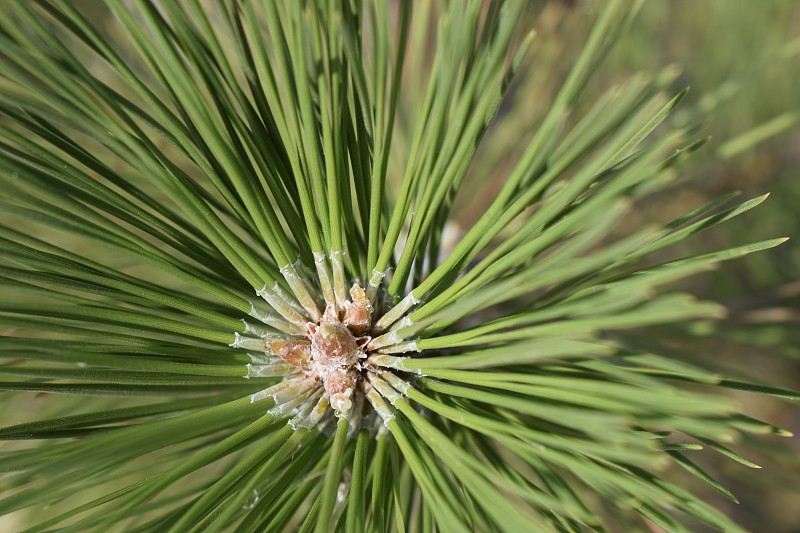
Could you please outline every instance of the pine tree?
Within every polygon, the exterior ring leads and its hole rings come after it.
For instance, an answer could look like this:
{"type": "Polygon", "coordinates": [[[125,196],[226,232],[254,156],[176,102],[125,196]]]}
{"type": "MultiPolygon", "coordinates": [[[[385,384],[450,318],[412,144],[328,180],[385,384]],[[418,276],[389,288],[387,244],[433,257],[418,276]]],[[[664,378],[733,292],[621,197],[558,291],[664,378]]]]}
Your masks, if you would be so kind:
{"type": "Polygon", "coordinates": [[[730,499],[736,498],[689,458],[702,447],[755,467],[726,446],[744,431],[784,434],[782,429],[742,415],[722,391],[730,387],[793,397],[791,392],[730,380],[694,364],[690,354],[665,353],[647,327],[719,316],[725,309],[669,288],[675,281],[711,270],[723,261],[778,245],[780,238],[668,261],[660,251],[761,204],[765,196],[733,204],[731,194],[662,224],[627,229],[622,222],[638,202],[676,181],[704,142],[692,128],[672,129],[667,119],[686,93],[666,94],[675,77],[672,69],[634,77],[587,104],[583,91],[635,15],[637,2],[609,1],[542,117],[525,121],[531,136],[509,138],[520,118],[502,103],[526,97],[515,75],[536,65],[526,57],[535,40],[524,1],[430,3],[370,1],[108,1],[93,14],[67,1],[8,1],[0,11],[0,179],[2,183],[0,354],[6,418],[0,437],[24,444],[1,452],[0,513],[28,510],[25,531],[389,531],[538,531],[639,530],[649,523],[684,532],[693,518],[727,532],[741,529],[721,512],[662,475],[677,463],[730,499]],[[466,198],[480,208],[459,218],[457,208],[466,198]]]}

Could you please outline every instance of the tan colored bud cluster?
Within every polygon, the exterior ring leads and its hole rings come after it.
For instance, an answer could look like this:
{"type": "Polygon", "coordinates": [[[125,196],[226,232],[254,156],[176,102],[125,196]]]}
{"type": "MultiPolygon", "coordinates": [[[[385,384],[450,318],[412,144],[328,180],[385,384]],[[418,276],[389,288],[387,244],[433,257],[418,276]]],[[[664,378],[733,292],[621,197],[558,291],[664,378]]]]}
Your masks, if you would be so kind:
{"type": "Polygon", "coordinates": [[[365,348],[371,338],[367,336],[371,328],[373,308],[360,285],[356,284],[350,290],[351,301],[347,301],[339,310],[333,305],[329,305],[318,323],[308,323],[306,329],[306,339],[296,339],[276,341],[266,345],[266,351],[321,382],[337,416],[345,416],[354,405],[353,399],[361,380],[362,363],[368,358],[365,348]]]}

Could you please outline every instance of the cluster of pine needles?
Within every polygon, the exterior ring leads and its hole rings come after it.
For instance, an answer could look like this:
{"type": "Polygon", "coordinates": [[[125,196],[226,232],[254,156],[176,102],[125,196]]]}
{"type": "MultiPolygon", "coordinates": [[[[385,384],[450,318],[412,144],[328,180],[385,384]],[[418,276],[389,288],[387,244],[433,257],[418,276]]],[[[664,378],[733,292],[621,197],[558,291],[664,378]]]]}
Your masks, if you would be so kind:
{"type": "Polygon", "coordinates": [[[5,442],[0,458],[0,514],[23,512],[25,531],[319,531],[637,531],[656,524],[669,531],[688,531],[695,519],[727,532],[741,530],[728,517],[664,473],[677,464],[733,501],[735,497],[695,463],[699,453],[721,453],[747,467],[758,467],[729,448],[742,432],[785,434],[780,428],[746,416],[721,392],[728,387],[791,397],[791,392],[730,380],[692,363],[692,355],[667,352],[645,332],[648,326],[719,317],[725,309],[668,288],[677,280],[711,270],[723,261],[775,246],[781,238],[683,258],[662,250],[757,206],[764,197],[733,204],[733,194],[707,203],[672,221],[629,229],[624,222],[639,201],[674,183],[703,142],[692,128],[670,129],[668,118],[685,94],[669,95],[674,69],[635,76],[589,104],[581,98],[588,83],[635,15],[638,2],[608,1],[556,94],[527,125],[520,154],[495,143],[488,157],[477,147],[520,116],[502,102],[524,97],[517,73],[536,81],[536,46],[525,1],[424,2],[369,0],[107,1],[89,13],[64,0],[7,0],[0,8],[0,328],[0,366],[5,442]],[[328,326],[359,346],[346,363],[322,361],[320,332],[328,326]],[[460,200],[482,206],[467,225],[455,213],[460,200]],[[475,162],[485,156],[503,164],[491,170],[475,162]]]}

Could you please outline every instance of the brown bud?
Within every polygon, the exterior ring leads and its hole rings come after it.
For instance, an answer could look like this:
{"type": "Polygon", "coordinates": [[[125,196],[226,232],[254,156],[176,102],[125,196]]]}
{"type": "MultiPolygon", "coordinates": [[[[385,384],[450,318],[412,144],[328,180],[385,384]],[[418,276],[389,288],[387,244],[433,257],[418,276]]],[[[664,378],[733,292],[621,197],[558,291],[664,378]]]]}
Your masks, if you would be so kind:
{"type": "Polygon", "coordinates": [[[356,389],[358,378],[357,372],[353,369],[336,368],[329,373],[324,383],[325,391],[329,395],[331,407],[335,410],[337,416],[342,416],[348,412],[353,404],[352,399],[356,389]]]}
{"type": "Polygon", "coordinates": [[[371,326],[371,314],[370,310],[361,304],[357,303],[353,303],[347,310],[345,317],[345,323],[352,333],[357,336],[361,336],[368,332],[371,326]]]}
{"type": "Polygon", "coordinates": [[[359,336],[366,334],[370,329],[373,309],[363,289],[358,284],[354,284],[350,290],[352,301],[346,311],[344,322],[354,335],[359,336]]]}
{"type": "Polygon", "coordinates": [[[309,365],[311,352],[311,342],[304,339],[302,340],[291,340],[279,341],[271,343],[268,348],[271,353],[279,357],[289,364],[305,371],[309,369],[309,365]]]}
{"type": "Polygon", "coordinates": [[[359,349],[355,339],[348,329],[343,325],[339,323],[331,323],[318,326],[312,338],[312,348],[314,359],[319,363],[326,365],[336,365],[349,366],[355,363],[359,357],[359,349]]]}

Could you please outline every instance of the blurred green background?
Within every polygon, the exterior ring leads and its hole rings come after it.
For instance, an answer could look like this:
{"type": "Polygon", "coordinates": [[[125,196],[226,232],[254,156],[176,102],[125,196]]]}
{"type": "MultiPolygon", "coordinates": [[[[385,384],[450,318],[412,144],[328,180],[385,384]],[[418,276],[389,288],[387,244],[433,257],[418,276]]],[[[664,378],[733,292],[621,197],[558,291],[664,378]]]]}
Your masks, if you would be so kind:
{"type": "MultiPolygon", "coordinates": [[[[738,189],[744,199],[770,192],[770,198],[756,210],[682,244],[685,253],[696,253],[779,236],[792,238],[779,248],[727,263],[717,272],[688,281],[687,288],[699,296],[720,301],[729,307],[730,317],[722,323],[692,325],[692,333],[705,335],[701,341],[678,340],[681,330],[671,331],[671,344],[692,351],[736,376],[796,390],[800,389],[800,171],[800,1],[791,0],[646,0],[639,16],[594,83],[598,89],[633,73],[674,63],[682,70],[674,84],[675,93],[687,85],[692,89],[681,106],[687,113],[674,117],[677,125],[688,119],[689,109],[697,109],[705,118],[697,135],[711,135],[709,143],[695,156],[702,161],[687,172],[686,180],[655,196],[638,214],[642,221],[675,216],[708,199],[738,189]]],[[[788,429],[796,435],[793,439],[765,438],[742,443],[762,470],[751,470],[711,454],[698,454],[698,462],[716,474],[742,502],[737,506],[704,487],[695,488],[749,530],[760,533],[800,533],[800,412],[798,405],[742,392],[736,395],[745,413],[788,429]]],[[[566,33],[578,31],[603,1],[561,2],[566,33]]]]}

